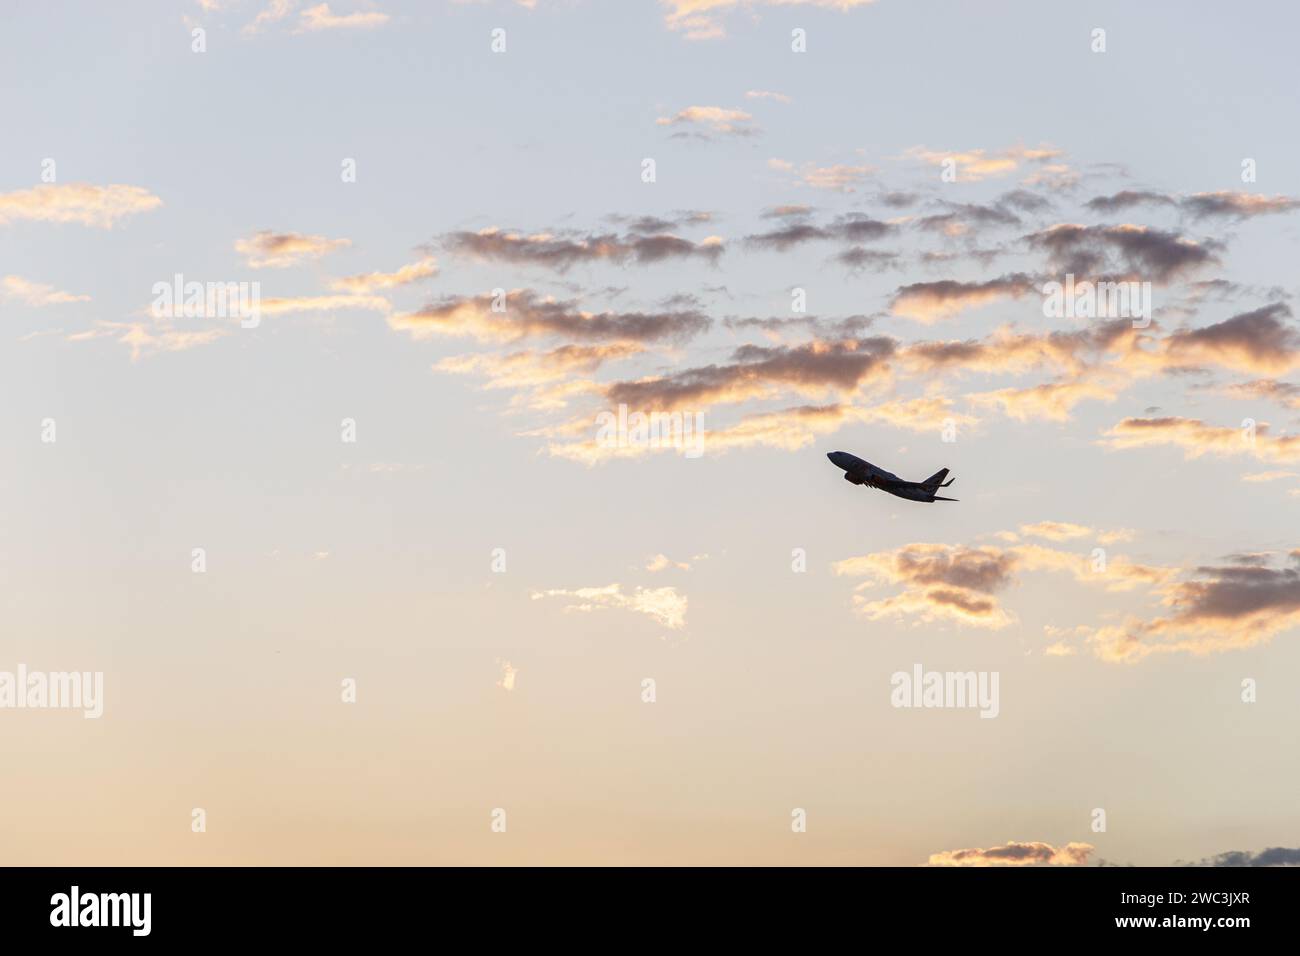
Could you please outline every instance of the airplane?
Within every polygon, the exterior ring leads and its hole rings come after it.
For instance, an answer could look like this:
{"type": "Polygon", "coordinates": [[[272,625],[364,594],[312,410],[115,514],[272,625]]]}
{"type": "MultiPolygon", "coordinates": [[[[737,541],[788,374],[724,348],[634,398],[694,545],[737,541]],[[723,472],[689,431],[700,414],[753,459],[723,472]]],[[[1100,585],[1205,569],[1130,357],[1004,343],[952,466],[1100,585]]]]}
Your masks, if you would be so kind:
{"type": "Polygon", "coordinates": [[[882,490],[901,498],[925,502],[959,500],[936,495],[937,490],[952,484],[954,479],[943,481],[950,471],[945,468],[921,482],[906,481],[891,473],[885,471],[864,460],[843,451],[836,451],[826,454],[829,460],[844,471],[844,479],[852,483],[882,490]]]}

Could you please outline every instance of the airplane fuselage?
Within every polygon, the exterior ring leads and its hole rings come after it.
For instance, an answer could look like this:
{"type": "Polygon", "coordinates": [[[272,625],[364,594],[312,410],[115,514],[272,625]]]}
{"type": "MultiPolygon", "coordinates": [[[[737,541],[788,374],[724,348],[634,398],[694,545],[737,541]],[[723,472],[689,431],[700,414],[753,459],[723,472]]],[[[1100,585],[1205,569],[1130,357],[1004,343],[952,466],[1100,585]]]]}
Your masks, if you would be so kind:
{"type": "Polygon", "coordinates": [[[908,481],[848,452],[836,451],[827,454],[827,458],[844,472],[844,478],[852,483],[882,490],[904,499],[926,502],[954,500],[935,495],[938,488],[943,487],[942,480],[947,474],[946,468],[925,482],[908,481]]]}

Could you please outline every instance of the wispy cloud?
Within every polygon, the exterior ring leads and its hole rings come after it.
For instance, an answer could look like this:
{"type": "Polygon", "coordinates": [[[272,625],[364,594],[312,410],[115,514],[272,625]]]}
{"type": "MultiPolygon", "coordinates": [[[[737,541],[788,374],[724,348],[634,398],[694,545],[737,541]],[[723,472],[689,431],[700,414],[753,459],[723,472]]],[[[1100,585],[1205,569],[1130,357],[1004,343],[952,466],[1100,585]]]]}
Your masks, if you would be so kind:
{"type": "Polygon", "coordinates": [[[246,264],[252,268],[285,268],[318,259],[337,249],[344,248],[351,244],[349,239],[330,239],[320,236],[295,233],[276,233],[270,230],[256,232],[251,238],[235,240],[234,249],[246,257],[246,264]]]}
{"type": "Polygon", "coordinates": [[[16,275],[6,275],[0,282],[0,286],[5,298],[17,300],[34,307],[39,307],[80,302],[91,301],[90,295],[78,295],[57,290],[52,286],[33,282],[16,275]]]}
{"type": "Polygon", "coordinates": [[[738,10],[750,10],[770,6],[804,6],[843,11],[870,5],[875,0],[659,0],[666,9],[665,22],[669,29],[680,32],[689,40],[709,40],[726,36],[725,20],[728,14],[738,10]]]}
{"type": "Polygon", "coordinates": [[[678,593],[674,587],[649,588],[636,587],[631,593],[625,593],[621,584],[614,583],[603,587],[591,587],[572,589],[555,589],[531,592],[532,599],[561,598],[568,602],[564,609],[569,612],[589,612],[604,609],[623,609],[648,616],[664,627],[677,631],[684,627],[688,601],[687,597],[678,593]]]}
{"type": "Polygon", "coordinates": [[[18,221],[36,221],[60,223],[74,223],[108,229],[119,220],[161,207],[163,201],[143,187],[124,185],[99,186],[87,183],[43,184],[29,189],[0,193],[0,225],[18,221]]]}
{"type": "Polygon", "coordinates": [[[330,284],[332,290],[356,294],[362,294],[407,285],[425,278],[435,276],[438,271],[436,259],[429,255],[416,262],[405,265],[392,273],[372,272],[333,280],[330,284]]]}
{"type": "Polygon", "coordinates": [[[742,110],[715,106],[705,106],[698,105],[687,107],[670,116],[659,117],[656,121],[657,125],[668,127],[683,127],[698,134],[702,130],[710,133],[734,136],[751,136],[760,132],[753,122],[752,115],[742,110]]]}
{"type": "Polygon", "coordinates": [[[337,14],[332,11],[328,3],[322,3],[302,11],[296,32],[314,32],[328,30],[372,29],[388,23],[390,19],[389,15],[378,11],[359,11],[347,14],[337,14]]]}

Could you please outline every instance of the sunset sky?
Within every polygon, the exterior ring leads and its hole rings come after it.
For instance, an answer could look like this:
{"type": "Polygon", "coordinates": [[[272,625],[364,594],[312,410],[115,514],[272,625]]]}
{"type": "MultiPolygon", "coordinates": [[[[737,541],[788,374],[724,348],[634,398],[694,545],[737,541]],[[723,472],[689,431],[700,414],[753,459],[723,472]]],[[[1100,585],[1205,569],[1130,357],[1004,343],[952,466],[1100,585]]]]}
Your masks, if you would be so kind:
{"type": "Polygon", "coordinates": [[[113,3],[11,4],[0,19],[0,456],[0,670],[104,672],[104,711],[0,709],[0,858],[11,864],[1128,864],[1300,862],[1300,693],[1300,330],[1294,313],[1300,216],[1294,15],[1274,4],[961,2],[957,0],[483,0],[147,0],[113,3]],[[928,671],[998,673],[999,714],[892,706],[892,674],[928,671]],[[1048,317],[1043,286],[1066,278],[1150,283],[1152,317],[1048,317]],[[621,408],[702,422],[701,453],[598,440],[598,416],[621,408]],[[953,503],[920,504],[849,484],[824,456],[846,450],[910,480],[951,468],[953,503]],[[156,284],[257,283],[259,317],[158,314],[156,284]]]}

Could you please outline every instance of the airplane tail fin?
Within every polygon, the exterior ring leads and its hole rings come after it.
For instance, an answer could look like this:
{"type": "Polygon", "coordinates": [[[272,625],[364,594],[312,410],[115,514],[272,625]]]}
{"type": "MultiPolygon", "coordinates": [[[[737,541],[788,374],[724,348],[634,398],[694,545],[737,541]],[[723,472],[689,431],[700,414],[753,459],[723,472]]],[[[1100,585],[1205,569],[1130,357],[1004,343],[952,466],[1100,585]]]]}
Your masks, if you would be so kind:
{"type": "MultiPolygon", "coordinates": [[[[925,486],[942,487],[946,487],[946,485],[942,484],[943,480],[949,473],[949,469],[945,468],[920,483],[925,486]]],[[[947,484],[951,484],[950,480],[947,484]]]]}

